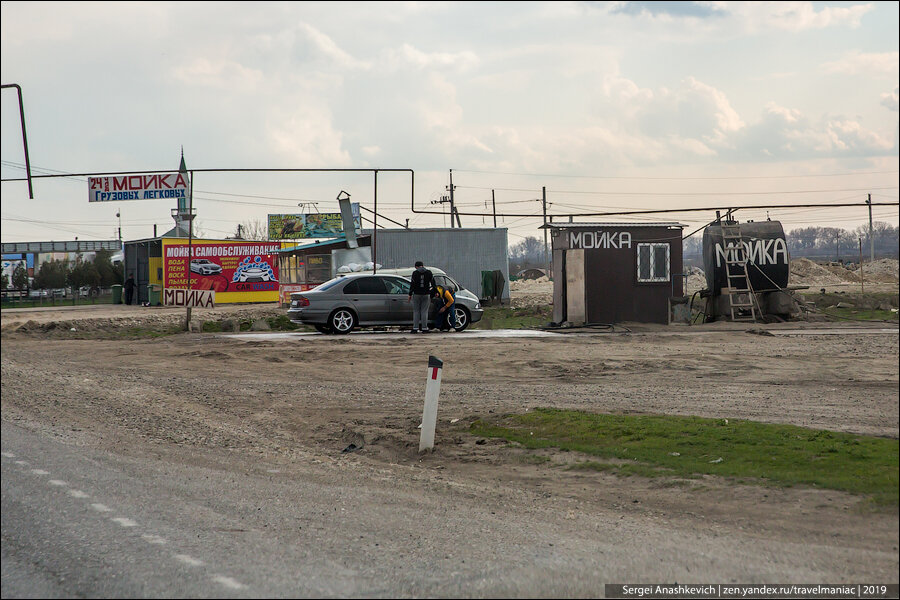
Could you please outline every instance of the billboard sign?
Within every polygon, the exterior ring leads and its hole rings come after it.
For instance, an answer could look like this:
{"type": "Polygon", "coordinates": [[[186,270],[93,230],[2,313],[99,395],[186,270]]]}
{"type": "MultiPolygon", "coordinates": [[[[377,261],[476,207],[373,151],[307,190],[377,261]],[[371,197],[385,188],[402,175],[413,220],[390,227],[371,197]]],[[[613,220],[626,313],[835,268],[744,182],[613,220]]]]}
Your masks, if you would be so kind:
{"type": "Polygon", "coordinates": [[[105,202],[131,200],[174,199],[184,200],[189,194],[189,182],[187,174],[179,172],[147,175],[130,175],[106,177],[89,177],[89,202],[105,202]]]}
{"type": "MultiPolygon", "coordinates": [[[[268,214],[268,239],[273,240],[281,240],[337,237],[343,234],[342,216],[340,212],[334,213],[296,214],[268,214]]],[[[351,208],[356,231],[360,231],[361,225],[360,209],[358,203],[352,203],[351,208]]]]}
{"type": "Polygon", "coordinates": [[[211,290],[217,293],[216,301],[224,302],[265,301],[269,295],[273,301],[277,300],[279,287],[278,260],[279,243],[256,242],[198,241],[190,244],[184,239],[164,240],[163,261],[163,289],[175,288],[197,290],[211,290]]]}
{"type": "Polygon", "coordinates": [[[23,268],[27,269],[27,264],[25,259],[8,259],[4,258],[2,261],[2,274],[7,277],[7,288],[11,289],[14,288],[13,281],[13,276],[16,270],[20,266],[23,268]]]}

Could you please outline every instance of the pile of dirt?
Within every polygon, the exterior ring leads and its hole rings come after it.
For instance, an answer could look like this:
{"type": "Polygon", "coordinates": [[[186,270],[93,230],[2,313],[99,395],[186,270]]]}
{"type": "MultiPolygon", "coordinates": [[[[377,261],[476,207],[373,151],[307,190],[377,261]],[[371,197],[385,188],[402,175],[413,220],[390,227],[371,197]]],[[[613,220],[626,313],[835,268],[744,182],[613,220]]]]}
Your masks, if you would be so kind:
{"type": "Polygon", "coordinates": [[[858,280],[851,272],[839,266],[836,268],[846,272],[846,275],[823,266],[806,258],[800,258],[796,259],[792,259],[790,265],[790,284],[795,285],[822,286],[837,285],[848,283],[852,281],[850,278],[852,275],[857,282],[858,280]]]}
{"type": "Polygon", "coordinates": [[[546,306],[552,304],[553,291],[553,282],[547,277],[541,277],[534,279],[520,279],[509,282],[511,305],[515,308],[524,308],[538,306],[546,306]]]}
{"type": "MultiPolygon", "coordinates": [[[[897,283],[900,279],[900,261],[897,259],[880,259],[873,262],[864,264],[862,270],[865,281],[881,282],[886,283],[897,283]]],[[[859,272],[859,264],[850,264],[845,268],[855,275],[859,272]]]]}
{"type": "Polygon", "coordinates": [[[862,275],[858,264],[849,264],[845,265],[833,262],[817,263],[805,258],[799,258],[791,260],[790,280],[792,285],[807,285],[811,287],[844,286],[852,284],[859,284],[861,280],[865,283],[888,284],[897,284],[900,279],[898,275],[898,259],[880,259],[870,263],[863,263],[862,275]]]}
{"type": "Polygon", "coordinates": [[[508,282],[511,291],[531,292],[552,290],[552,282],[547,276],[531,279],[520,279],[508,282]]]}
{"type": "Polygon", "coordinates": [[[700,267],[690,266],[685,269],[687,276],[685,280],[685,294],[693,294],[693,293],[704,289],[707,287],[707,283],[705,273],[700,267]]]}

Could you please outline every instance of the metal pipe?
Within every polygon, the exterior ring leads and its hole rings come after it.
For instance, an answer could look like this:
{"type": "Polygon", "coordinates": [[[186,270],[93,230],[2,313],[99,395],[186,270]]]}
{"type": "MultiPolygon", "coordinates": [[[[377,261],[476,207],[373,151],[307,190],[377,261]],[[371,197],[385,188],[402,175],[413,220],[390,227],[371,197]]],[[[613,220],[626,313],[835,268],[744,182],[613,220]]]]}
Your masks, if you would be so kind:
{"type": "Polygon", "coordinates": [[[377,208],[377,189],[378,185],[377,181],[378,177],[378,170],[374,170],[374,218],[373,222],[372,245],[373,269],[373,274],[377,272],[377,215],[378,217],[377,208]]]}
{"type": "Polygon", "coordinates": [[[1,88],[15,88],[17,91],[20,114],[21,127],[22,131],[24,154],[25,160],[29,194],[29,200],[34,198],[33,194],[32,177],[30,166],[30,161],[27,140],[24,112],[24,106],[21,87],[17,84],[2,84],[1,88]]]}

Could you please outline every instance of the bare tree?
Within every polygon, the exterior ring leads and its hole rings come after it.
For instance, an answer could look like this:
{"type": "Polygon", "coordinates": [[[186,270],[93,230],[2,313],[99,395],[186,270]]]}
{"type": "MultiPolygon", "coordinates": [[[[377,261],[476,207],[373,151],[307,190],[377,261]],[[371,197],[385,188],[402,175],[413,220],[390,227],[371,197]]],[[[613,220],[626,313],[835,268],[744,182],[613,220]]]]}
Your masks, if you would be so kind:
{"type": "Polygon", "coordinates": [[[253,219],[238,224],[236,229],[235,238],[239,239],[259,241],[266,241],[268,238],[268,226],[258,219],[253,219]]]}

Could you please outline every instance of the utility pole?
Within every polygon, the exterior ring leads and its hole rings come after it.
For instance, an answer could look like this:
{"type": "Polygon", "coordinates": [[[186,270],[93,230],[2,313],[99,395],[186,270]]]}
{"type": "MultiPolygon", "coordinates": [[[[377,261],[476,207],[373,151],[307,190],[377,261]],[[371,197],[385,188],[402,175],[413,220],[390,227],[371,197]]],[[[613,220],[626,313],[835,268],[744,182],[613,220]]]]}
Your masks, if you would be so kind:
{"type": "Polygon", "coordinates": [[[546,188],[544,185],[542,189],[543,223],[544,237],[544,244],[545,260],[548,266],[548,273],[551,273],[550,256],[548,246],[547,214],[546,188]]]}
{"type": "Polygon", "coordinates": [[[449,170],[450,176],[450,185],[446,188],[450,193],[449,199],[450,205],[451,228],[455,227],[454,226],[454,219],[456,223],[456,227],[461,228],[461,223],[457,212],[455,206],[455,202],[454,195],[455,187],[452,180],[452,169],[449,170]]]}
{"type": "Polygon", "coordinates": [[[869,225],[869,231],[870,253],[870,262],[874,262],[874,234],[873,230],[872,209],[872,205],[871,194],[868,194],[867,205],[868,203],[869,225]]]}
{"type": "Polygon", "coordinates": [[[452,168],[449,171],[449,176],[450,184],[448,189],[450,193],[450,214],[451,228],[455,227],[454,226],[454,219],[455,211],[454,194],[455,186],[453,185],[452,176],[452,168]]]}
{"type": "MultiPolygon", "coordinates": [[[[192,275],[191,266],[193,255],[193,192],[194,172],[190,171],[190,177],[191,187],[190,185],[188,212],[189,232],[189,239],[187,265],[188,290],[192,290],[192,275]]],[[[186,315],[185,330],[190,333],[192,311],[190,304],[186,308],[186,315]]]]}
{"type": "Polygon", "coordinates": [[[495,194],[495,190],[492,189],[492,203],[493,225],[495,229],[497,226],[497,216],[496,211],[495,194]]]}
{"type": "Polygon", "coordinates": [[[859,248],[860,268],[860,273],[861,293],[865,294],[864,293],[864,276],[863,265],[862,244],[861,237],[858,237],[859,248]]]}

